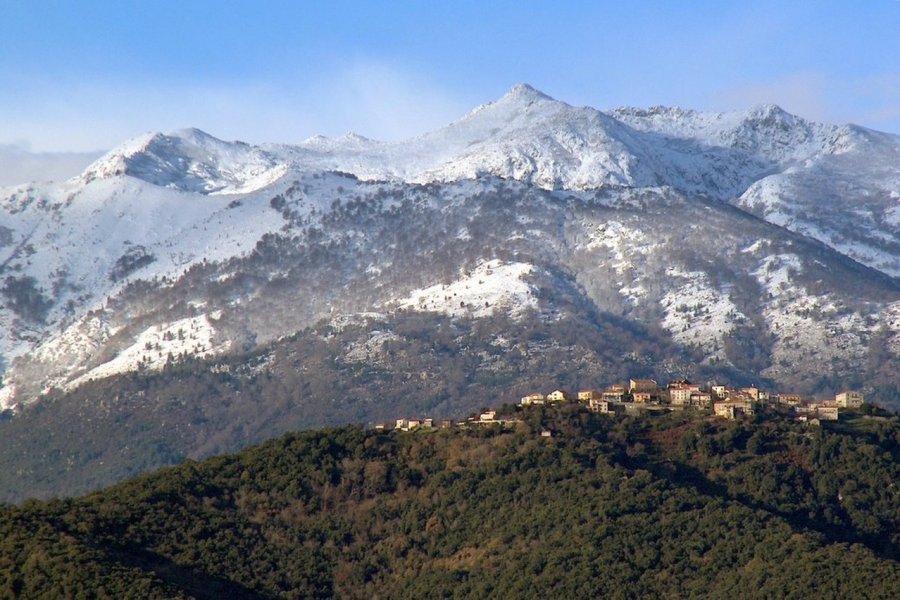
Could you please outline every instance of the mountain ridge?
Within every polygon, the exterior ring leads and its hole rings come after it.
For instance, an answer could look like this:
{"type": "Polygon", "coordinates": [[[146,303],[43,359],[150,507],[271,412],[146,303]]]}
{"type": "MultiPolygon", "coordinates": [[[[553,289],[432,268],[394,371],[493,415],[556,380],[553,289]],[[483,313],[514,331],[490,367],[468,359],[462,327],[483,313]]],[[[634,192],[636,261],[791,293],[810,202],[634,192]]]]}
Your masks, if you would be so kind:
{"type": "MultiPolygon", "coordinates": [[[[828,344],[828,330],[847,333],[854,363],[862,366],[869,342],[880,334],[890,352],[899,344],[897,286],[900,263],[898,138],[854,128],[814,124],[768,104],[740,113],[703,113],[675,108],[598,110],[566,104],[521,84],[496,101],[484,104],[446,127],[400,143],[379,142],[351,134],[338,139],[315,138],[294,146],[225,142],[196,129],[142,135],[105,155],[79,177],[57,185],[17,186],[0,199],[0,249],[3,253],[0,353],[9,368],[0,403],[10,407],[22,393],[29,401],[55,385],[69,385],[106,364],[164,364],[168,352],[202,355],[275,339],[278,327],[239,315],[237,307],[266,303],[257,295],[281,282],[311,299],[303,317],[286,320],[299,330],[336,311],[382,311],[440,286],[455,285],[453,273],[495,260],[498,271],[518,264],[526,283],[530,272],[569,272],[596,307],[646,323],[657,323],[688,347],[705,335],[719,348],[699,354],[700,360],[732,360],[722,353],[726,339],[750,326],[758,339],[775,339],[772,364],[759,363],[761,376],[788,372],[776,363],[815,354],[813,344],[784,339],[779,329],[813,328],[819,344],[828,344]],[[296,267],[269,256],[258,276],[240,272],[239,266],[271,251],[280,247],[311,262],[316,251],[345,265],[333,289],[324,283],[301,283],[296,267]],[[426,246],[445,257],[419,273],[394,271],[406,260],[389,249],[407,244],[386,228],[388,222],[403,232],[417,222],[438,238],[426,246]],[[200,272],[211,272],[204,289],[232,287],[230,304],[192,290],[190,299],[166,300],[196,288],[200,272]],[[817,274],[816,261],[851,276],[861,295],[817,274]],[[758,218],[761,242],[727,232],[731,227],[747,227],[743,214],[758,218]],[[150,313],[129,289],[157,286],[159,300],[150,313]],[[799,255],[778,229],[818,241],[834,255],[800,243],[799,255]],[[194,330],[193,345],[163,340],[184,327],[194,330]],[[145,344],[169,348],[151,360],[136,362],[145,344]],[[840,264],[843,256],[883,275],[886,279],[840,264]],[[521,214],[505,214],[494,198],[506,198],[521,214]],[[725,244],[733,266],[714,256],[716,244],[725,244]],[[486,232],[481,222],[496,222],[508,235],[486,232]],[[682,257],[664,266],[666,255],[682,257]],[[674,235],[671,224],[685,223],[674,235]]],[[[842,364],[838,372],[855,372],[825,349],[819,351],[842,364]]],[[[468,314],[477,309],[455,306],[454,312],[468,314]]]]}
{"type": "MultiPolygon", "coordinates": [[[[132,173],[153,182],[202,193],[238,193],[259,190],[285,173],[273,163],[289,170],[331,170],[351,173],[365,180],[394,180],[414,183],[447,182],[488,174],[521,180],[548,189],[590,190],[613,184],[634,187],[672,186],[683,193],[705,195],[737,205],[774,223],[829,244],[853,258],[896,277],[900,275],[900,212],[894,194],[900,194],[900,178],[897,174],[900,137],[848,125],[824,125],[799,118],[774,105],[760,105],[741,112],[707,113],[677,108],[619,109],[605,112],[587,107],[573,107],[521,83],[496,101],[483,104],[450,125],[401,142],[380,142],[355,135],[332,138],[316,137],[296,145],[247,146],[239,142],[216,141],[219,146],[250,156],[245,164],[228,163],[221,169],[189,156],[174,155],[167,161],[187,165],[187,175],[158,180],[159,171],[136,170],[132,173]],[[818,188],[815,195],[793,193],[796,186],[818,188]],[[858,225],[851,229],[845,226],[850,219],[858,225]],[[846,205],[850,205],[867,207],[862,212],[846,205]],[[848,239],[836,240],[835,230],[848,239]]],[[[90,170],[86,173],[115,173],[124,169],[115,161],[115,166],[90,170]]],[[[198,131],[185,130],[192,138],[198,131]]]]}

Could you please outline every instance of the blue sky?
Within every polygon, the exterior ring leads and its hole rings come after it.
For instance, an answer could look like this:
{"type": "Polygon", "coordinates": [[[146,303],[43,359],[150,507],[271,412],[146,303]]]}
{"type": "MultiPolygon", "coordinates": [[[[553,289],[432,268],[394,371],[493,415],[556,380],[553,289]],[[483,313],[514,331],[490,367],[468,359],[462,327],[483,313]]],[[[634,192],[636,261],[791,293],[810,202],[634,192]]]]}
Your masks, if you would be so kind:
{"type": "Polygon", "coordinates": [[[497,98],[516,82],[527,82],[566,103],[598,107],[671,105],[708,110],[740,109],[770,101],[805,117],[831,122],[851,122],[900,134],[900,0],[818,1],[787,0],[747,2],[703,1],[535,2],[519,1],[386,2],[335,0],[324,2],[91,1],[0,0],[0,146],[43,151],[103,150],[146,131],[196,126],[222,138],[258,142],[296,142],[314,134],[339,135],[350,130],[378,139],[401,139],[448,123],[480,104],[497,98]]]}

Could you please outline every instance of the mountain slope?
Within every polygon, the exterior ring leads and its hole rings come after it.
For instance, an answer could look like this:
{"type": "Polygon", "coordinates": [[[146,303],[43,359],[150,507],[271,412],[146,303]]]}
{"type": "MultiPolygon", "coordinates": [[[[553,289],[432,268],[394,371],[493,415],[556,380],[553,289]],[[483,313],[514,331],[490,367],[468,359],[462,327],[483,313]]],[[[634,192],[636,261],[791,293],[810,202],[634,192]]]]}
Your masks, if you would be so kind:
{"type": "Polygon", "coordinates": [[[897,137],[861,129],[811,123],[770,105],[727,115],[668,109],[601,111],[571,107],[522,84],[447,127],[401,143],[383,143],[352,136],[331,140],[319,137],[295,146],[254,146],[219,140],[196,130],[146,135],[108,153],[77,179],[5,189],[0,207],[0,368],[6,372],[0,407],[30,402],[53,389],[73,389],[93,379],[133,370],[158,370],[181,359],[244,352],[338,315],[437,310],[455,317],[536,312],[542,320],[593,309],[658,331],[701,365],[732,369],[803,391],[825,393],[843,385],[869,385],[874,396],[892,399],[892,388],[884,388],[900,348],[898,197],[897,137]],[[578,301],[563,310],[552,301],[559,285],[569,285],[578,301]]]}
{"type": "Polygon", "coordinates": [[[134,281],[103,308],[65,329],[61,342],[54,340],[15,363],[17,394],[40,393],[30,382],[52,382],[52,389],[0,427],[0,487],[16,495],[82,492],[147,468],[234,449],[295,428],[355,422],[373,423],[408,415],[451,417],[539,390],[600,387],[636,377],[717,381],[823,396],[854,386],[864,390],[869,400],[896,407],[900,292],[892,279],[820,245],[718,202],[685,198],[670,191],[607,191],[601,194],[554,194],[512,181],[484,180],[437,187],[366,183],[331,175],[304,180],[263,207],[285,223],[245,257],[194,266],[181,277],[157,285],[134,281]],[[305,212],[304,186],[333,185],[338,202],[325,213],[305,212]]]}
{"type": "Polygon", "coordinates": [[[124,257],[106,259],[111,271],[137,246],[154,259],[121,281],[92,272],[100,289],[113,290],[103,306],[85,315],[17,361],[13,385],[25,398],[40,391],[34,384],[67,388],[90,379],[137,368],[161,368],[184,353],[195,356],[250,349],[335,315],[406,310],[443,311],[456,316],[516,312],[530,306],[552,320],[559,311],[553,299],[564,278],[572,278],[584,306],[662,328],[701,362],[730,366],[812,391],[822,387],[820,361],[831,361],[833,380],[860,381],[875,333],[887,333],[887,349],[896,348],[899,289],[895,281],[830,250],[719,203],[691,199],[666,191],[617,189],[597,194],[555,194],[514,182],[486,179],[436,187],[391,183],[367,183],[339,175],[311,175],[269,189],[271,200],[257,194],[226,205],[214,198],[198,197],[198,222],[171,242],[126,244],[124,257]],[[490,293],[464,298],[451,296],[487,277],[498,278],[490,293]],[[233,248],[246,248],[247,255],[216,261],[217,252],[233,248]],[[183,244],[197,245],[195,237],[211,246],[205,254],[187,254],[183,244]],[[237,229],[252,214],[256,232],[237,229]],[[841,335],[842,345],[828,345],[831,335],[841,335]],[[142,283],[154,271],[157,284],[142,283]]]}

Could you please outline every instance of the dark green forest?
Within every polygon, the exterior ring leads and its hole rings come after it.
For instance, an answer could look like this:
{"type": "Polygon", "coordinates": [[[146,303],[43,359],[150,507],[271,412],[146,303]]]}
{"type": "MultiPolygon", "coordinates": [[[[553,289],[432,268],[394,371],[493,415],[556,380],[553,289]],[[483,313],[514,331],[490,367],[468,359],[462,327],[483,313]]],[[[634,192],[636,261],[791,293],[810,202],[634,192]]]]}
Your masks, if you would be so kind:
{"type": "Polygon", "coordinates": [[[900,425],[897,417],[854,416],[817,427],[765,418],[728,422],[689,412],[652,416],[612,418],[567,405],[524,409],[504,405],[501,413],[517,413],[522,422],[512,429],[488,426],[402,433],[350,427],[289,434],[235,454],[169,467],[80,498],[25,502],[0,508],[0,598],[461,598],[484,597],[547,598],[900,598],[900,425]]]}

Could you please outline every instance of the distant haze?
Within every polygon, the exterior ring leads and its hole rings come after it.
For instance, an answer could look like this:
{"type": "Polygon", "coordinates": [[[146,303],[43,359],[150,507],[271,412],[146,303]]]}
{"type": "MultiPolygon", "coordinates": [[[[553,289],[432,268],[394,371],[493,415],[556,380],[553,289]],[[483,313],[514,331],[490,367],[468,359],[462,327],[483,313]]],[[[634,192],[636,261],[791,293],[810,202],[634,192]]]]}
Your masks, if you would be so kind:
{"type": "Polygon", "coordinates": [[[36,181],[63,181],[79,174],[92,162],[100,156],[102,152],[68,153],[35,153],[16,147],[0,147],[0,186],[7,186],[36,181]]]}

